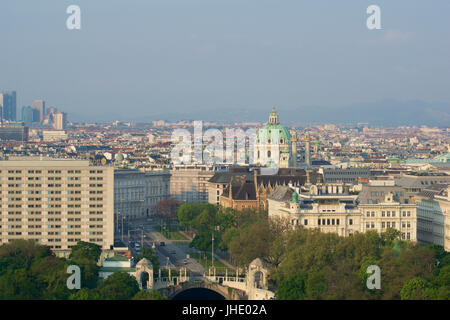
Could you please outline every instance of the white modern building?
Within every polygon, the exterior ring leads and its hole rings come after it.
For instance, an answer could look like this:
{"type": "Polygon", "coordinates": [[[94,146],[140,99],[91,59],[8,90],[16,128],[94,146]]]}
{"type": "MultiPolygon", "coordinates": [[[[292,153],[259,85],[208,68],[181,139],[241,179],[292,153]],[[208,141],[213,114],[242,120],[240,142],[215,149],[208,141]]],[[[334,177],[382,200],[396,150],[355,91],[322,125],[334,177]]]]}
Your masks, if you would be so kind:
{"type": "Polygon", "coordinates": [[[0,244],[16,239],[32,239],[55,250],[67,250],[80,241],[91,242],[99,245],[106,250],[112,248],[114,235],[113,216],[113,168],[109,167],[91,166],[89,161],[29,158],[28,157],[0,161],[0,244]]]}

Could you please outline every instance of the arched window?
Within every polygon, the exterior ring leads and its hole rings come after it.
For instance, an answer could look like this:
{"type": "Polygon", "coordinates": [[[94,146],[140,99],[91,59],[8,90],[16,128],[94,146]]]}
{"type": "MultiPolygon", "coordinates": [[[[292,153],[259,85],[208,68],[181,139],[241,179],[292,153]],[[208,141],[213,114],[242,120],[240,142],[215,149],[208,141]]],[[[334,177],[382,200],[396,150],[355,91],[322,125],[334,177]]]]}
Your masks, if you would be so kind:
{"type": "Polygon", "coordinates": [[[258,149],[257,153],[257,157],[259,160],[260,156],[260,151],[258,149]]]}
{"type": "Polygon", "coordinates": [[[268,158],[272,157],[271,156],[271,152],[270,149],[267,153],[268,158]]]}

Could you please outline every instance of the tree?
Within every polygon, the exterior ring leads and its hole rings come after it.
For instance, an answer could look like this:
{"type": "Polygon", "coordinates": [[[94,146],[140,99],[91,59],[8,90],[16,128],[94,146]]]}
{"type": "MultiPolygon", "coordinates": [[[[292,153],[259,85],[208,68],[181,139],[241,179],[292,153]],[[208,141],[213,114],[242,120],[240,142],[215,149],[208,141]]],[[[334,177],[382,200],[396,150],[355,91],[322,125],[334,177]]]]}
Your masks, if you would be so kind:
{"type": "Polygon", "coordinates": [[[170,198],[168,199],[162,200],[160,201],[154,206],[155,216],[162,219],[166,221],[177,218],[176,217],[177,208],[178,208],[180,204],[176,199],[170,198]]]}
{"type": "Polygon", "coordinates": [[[134,300],[166,300],[162,294],[159,291],[155,290],[141,290],[131,299],[134,300]]]}
{"type": "Polygon", "coordinates": [[[0,299],[66,299],[70,293],[66,286],[67,273],[66,272],[66,265],[63,259],[58,258],[52,253],[48,247],[39,244],[33,240],[15,240],[10,243],[0,246],[0,299]]]}
{"type": "Polygon", "coordinates": [[[306,298],[311,300],[316,299],[321,299],[323,294],[325,291],[327,287],[327,279],[326,275],[327,273],[325,269],[318,272],[314,272],[308,275],[308,277],[306,283],[305,289],[307,296],[306,298]]]}
{"type": "Polygon", "coordinates": [[[386,231],[381,234],[381,237],[383,244],[390,246],[392,246],[395,240],[400,240],[401,238],[401,233],[399,230],[392,228],[388,228],[386,231]]]}
{"type": "Polygon", "coordinates": [[[131,276],[127,273],[121,272],[113,273],[113,274],[101,282],[97,288],[95,289],[98,293],[100,298],[104,300],[127,300],[131,299],[136,295],[139,290],[138,284],[135,278],[131,276]]]}
{"type": "Polygon", "coordinates": [[[96,244],[87,242],[79,241],[76,245],[72,247],[71,252],[69,259],[75,261],[79,259],[83,259],[82,260],[86,259],[96,263],[99,259],[102,251],[100,246],[96,244]]]}
{"type": "Polygon", "coordinates": [[[230,243],[229,248],[231,254],[240,266],[246,266],[253,260],[256,258],[266,258],[270,257],[270,251],[267,249],[271,247],[272,242],[274,239],[270,231],[270,225],[268,220],[263,220],[244,228],[239,234],[239,236],[233,238],[230,243]]]}
{"type": "Polygon", "coordinates": [[[62,260],[53,256],[49,256],[34,262],[31,268],[31,272],[34,276],[40,291],[43,299],[56,299],[61,300],[66,299],[70,296],[71,292],[67,287],[67,280],[68,276],[67,271],[68,263],[62,260]]]}
{"type": "Polygon", "coordinates": [[[204,252],[208,252],[212,250],[212,233],[208,233],[204,232],[203,233],[196,235],[192,241],[189,246],[192,247],[196,248],[196,249],[204,252]]]}
{"type": "Polygon", "coordinates": [[[72,247],[71,253],[69,256],[69,264],[73,264],[79,266],[81,270],[82,277],[81,282],[82,287],[95,288],[99,279],[98,274],[99,270],[99,266],[97,264],[101,254],[101,246],[91,243],[80,241],[76,245],[72,247]]]}
{"type": "Polygon", "coordinates": [[[277,294],[277,299],[282,300],[303,300],[306,298],[305,285],[307,278],[306,274],[300,273],[301,274],[296,274],[288,278],[281,281],[278,287],[277,294]]]}
{"type": "Polygon", "coordinates": [[[16,300],[30,300],[41,299],[41,293],[38,286],[36,286],[35,280],[33,276],[30,272],[23,268],[19,269],[11,269],[6,272],[0,279],[0,299],[16,300]]]}
{"type": "Polygon", "coordinates": [[[193,228],[193,221],[194,223],[196,217],[201,213],[205,205],[206,204],[182,204],[178,207],[177,212],[177,218],[180,226],[186,228],[193,228]]]}
{"type": "Polygon", "coordinates": [[[421,278],[417,277],[406,281],[400,293],[402,301],[403,300],[421,300],[425,297],[426,281],[421,278]]]}
{"type": "Polygon", "coordinates": [[[417,277],[424,279],[428,278],[432,275],[434,266],[434,256],[433,251],[428,248],[419,246],[415,244],[408,244],[408,248],[404,249],[399,253],[387,247],[380,260],[379,266],[382,271],[382,285],[383,299],[401,299],[401,291],[406,281],[413,279],[417,277]]]}

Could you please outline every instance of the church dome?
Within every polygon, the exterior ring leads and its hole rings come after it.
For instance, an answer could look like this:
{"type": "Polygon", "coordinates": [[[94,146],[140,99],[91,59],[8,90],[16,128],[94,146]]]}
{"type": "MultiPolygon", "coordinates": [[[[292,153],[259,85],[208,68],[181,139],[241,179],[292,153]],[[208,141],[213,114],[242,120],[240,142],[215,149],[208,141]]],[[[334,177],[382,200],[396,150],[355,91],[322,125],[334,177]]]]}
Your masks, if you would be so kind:
{"type": "Polygon", "coordinates": [[[269,167],[289,167],[292,157],[292,136],[288,129],[279,123],[278,115],[274,108],[269,117],[269,122],[260,128],[257,132],[255,139],[254,158],[257,164],[269,167]]]}
{"type": "Polygon", "coordinates": [[[258,140],[257,143],[262,143],[275,144],[277,140],[279,144],[287,144],[291,139],[291,135],[288,129],[279,123],[278,115],[274,107],[269,117],[269,123],[265,125],[259,129],[256,136],[258,140]]]}

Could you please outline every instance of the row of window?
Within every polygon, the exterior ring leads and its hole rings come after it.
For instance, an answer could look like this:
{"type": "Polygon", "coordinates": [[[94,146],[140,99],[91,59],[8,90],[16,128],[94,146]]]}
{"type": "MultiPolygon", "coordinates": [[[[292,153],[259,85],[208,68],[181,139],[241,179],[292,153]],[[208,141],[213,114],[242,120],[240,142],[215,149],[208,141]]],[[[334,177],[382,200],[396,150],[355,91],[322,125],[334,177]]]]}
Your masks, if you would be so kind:
{"type": "MultiPolygon", "coordinates": [[[[24,186],[26,187],[33,188],[41,188],[42,186],[42,184],[28,184],[24,186]]],[[[22,186],[22,184],[8,184],[8,188],[21,188],[22,186]]],[[[63,186],[60,184],[56,184],[50,183],[52,184],[47,184],[47,187],[57,187],[61,188],[63,186]]],[[[69,188],[74,187],[81,187],[81,184],[69,184],[67,185],[69,188]]],[[[89,184],[89,187],[103,187],[103,184],[89,184]]]]}
{"type": "MultiPolygon", "coordinates": [[[[382,217],[395,217],[396,215],[396,211],[382,211],[381,214],[382,217]]],[[[374,211],[371,212],[369,211],[366,212],[366,217],[375,217],[376,215],[374,211]]],[[[403,211],[403,217],[410,217],[411,215],[411,211],[403,211]]]]}
{"type": "MultiPolygon", "coordinates": [[[[57,215],[64,214],[60,211],[48,211],[47,214],[50,215],[57,215]]],[[[22,211],[8,211],[8,215],[21,215],[22,213],[22,211]]],[[[30,215],[40,215],[43,213],[40,211],[28,211],[27,214],[30,215]]],[[[80,215],[81,213],[81,211],[67,211],[67,214],[70,215],[80,215]]],[[[103,214],[103,211],[89,211],[90,216],[91,215],[94,215],[103,214]]],[[[0,220],[1,222],[1,218],[0,220]]]]}
{"type": "MultiPolygon", "coordinates": [[[[340,219],[318,219],[318,225],[339,225],[340,223],[340,219]]],[[[304,225],[306,225],[308,224],[308,220],[306,218],[304,221],[304,225]]],[[[349,220],[351,221],[351,219],[349,220]]],[[[353,223],[349,223],[351,224],[353,223]]]]}
{"type": "MultiPolygon", "coordinates": [[[[28,174],[42,174],[42,170],[27,170],[28,174]]],[[[22,172],[22,170],[8,170],[8,174],[21,174],[22,172]]],[[[60,170],[48,170],[47,173],[52,174],[60,174],[63,172],[60,170]]],[[[67,173],[70,174],[81,174],[81,170],[68,170],[67,173]]],[[[96,174],[94,173],[101,174],[103,173],[103,170],[90,170],[89,173],[92,174],[96,174]]],[[[2,172],[0,169],[0,173],[2,172]]]]}

